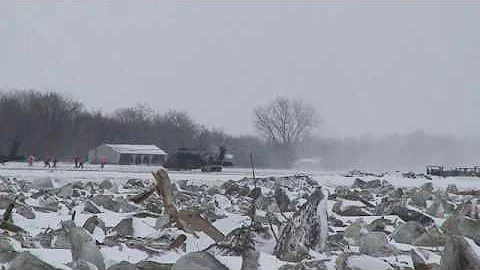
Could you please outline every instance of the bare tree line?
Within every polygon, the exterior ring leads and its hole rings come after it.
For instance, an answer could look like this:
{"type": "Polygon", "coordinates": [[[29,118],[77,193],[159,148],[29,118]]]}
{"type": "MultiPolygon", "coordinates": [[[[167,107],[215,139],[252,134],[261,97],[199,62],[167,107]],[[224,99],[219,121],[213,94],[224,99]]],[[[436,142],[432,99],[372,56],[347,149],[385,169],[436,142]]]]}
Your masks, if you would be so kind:
{"type": "Polygon", "coordinates": [[[211,150],[224,145],[235,157],[235,165],[248,167],[250,154],[254,154],[258,167],[288,167],[296,157],[296,149],[314,125],[314,109],[296,101],[280,98],[262,108],[255,110],[255,126],[264,139],[254,136],[231,136],[220,130],[208,128],[195,122],[186,112],[171,110],[164,113],[159,113],[145,105],[119,109],[110,115],[99,111],[87,111],[81,103],[58,93],[52,92],[44,93],[31,90],[29,91],[14,91],[0,92],[0,151],[6,152],[10,142],[16,138],[22,141],[20,153],[24,155],[33,155],[40,158],[53,156],[67,161],[75,156],[86,156],[89,150],[104,142],[115,143],[155,144],[170,153],[174,153],[179,148],[186,148],[202,150],[211,150]],[[263,117],[263,127],[259,117],[263,117]],[[266,134],[267,129],[272,132],[266,134]]]}
{"type": "Polygon", "coordinates": [[[32,91],[18,91],[0,92],[0,151],[6,152],[12,140],[18,137],[22,142],[20,153],[24,155],[34,155],[40,158],[47,156],[55,156],[60,159],[69,160],[75,155],[86,156],[89,149],[95,147],[104,142],[115,143],[132,143],[155,144],[170,153],[181,147],[208,150],[222,145],[226,145],[239,154],[238,162],[248,164],[241,156],[249,156],[245,151],[259,152],[261,143],[256,137],[232,137],[219,130],[210,129],[194,122],[187,113],[173,110],[169,110],[165,113],[158,113],[146,105],[139,105],[135,107],[119,109],[110,115],[97,111],[87,111],[82,104],[58,93],[44,93],[32,91]]]}
{"type": "Polygon", "coordinates": [[[203,150],[214,150],[219,146],[226,146],[231,154],[235,154],[235,166],[248,167],[250,153],[254,154],[257,167],[283,168],[290,166],[296,160],[302,158],[312,158],[320,160],[313,169],[339,170],[354,169],[393,170],[420,170],[427,164],[456,165],[476,165],[480,157],[480,143],[474,138],[461,140],[451,136],[428,134],[424,132],[417,132],[378,137],[327,138],[311,134],[320,121],[313,108],[299,101],[279,98],[264,106],[256,109],[253,114],[253,122],[260,136],[233,136],[197,123],[185,112],[170,110],[164,113],[159,113],[145,105],[119,109],[110,115],[99,111],[87,111],[81,103],[58,93],[32,91],[0,91],[0,153],[6,153],[12,141],[16,138],[21,140],[20,155],[34,155],[40,158],[47,156],[55,156],[62,160],[71,160],[74,155],[86,156],[88,150],[104,142],[115,143],[132,143],[155,144],[170,153],[174,153],[177,148],[189,148],[203,150]]]}

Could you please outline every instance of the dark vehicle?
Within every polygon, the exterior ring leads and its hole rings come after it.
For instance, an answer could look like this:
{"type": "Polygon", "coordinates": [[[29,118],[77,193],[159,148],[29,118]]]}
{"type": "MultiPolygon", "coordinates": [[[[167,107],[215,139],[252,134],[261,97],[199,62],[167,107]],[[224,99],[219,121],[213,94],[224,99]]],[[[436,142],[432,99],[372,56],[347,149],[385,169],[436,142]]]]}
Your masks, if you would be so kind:
{"type": "Polygon", "coordinates": [[[442,176],[443,176],[444,171],[444,167],[442,166],[437,166],[431,165],[426,167],[426,171],[427,175],[442,176]]]}
{"type": "Polygon", "coordinates": [[[8,155],[0,155],[0,163],[3,164],[6,162],[13,161],[21,161],[25,159],[25,157],[17,155],[20,144],[21,146],[21,141],[17,139],[16,139],[12,142],[8,155]]]}
{"type": "Polygon", "coordinates": [[[180,149],[174,154],[168,158],[165,164],[165,167],[172,170],[187,170],[200,169],[205,172],[221,172],[224,166],[232,166],[233,164],[232,159],[231,161],[232,156],[228,155],[229,159],[227,161],[225,156],[227,156],[225,147],[219,147],[218,153],[207,152],[203,151],[196,151],[183,148],[180,149]]]}

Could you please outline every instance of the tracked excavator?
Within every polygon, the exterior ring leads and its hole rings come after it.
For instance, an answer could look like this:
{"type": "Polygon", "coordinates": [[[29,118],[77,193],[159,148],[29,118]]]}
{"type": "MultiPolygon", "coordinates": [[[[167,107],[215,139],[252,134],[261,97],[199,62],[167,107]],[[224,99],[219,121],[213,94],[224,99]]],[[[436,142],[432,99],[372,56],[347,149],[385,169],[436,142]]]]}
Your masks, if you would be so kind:
{"type": "Polygon", "coordinates": [[[165,164],[165,167],[171,170],[186,170],[201,169],[202,172],[221,172],[224,166],[229,166],[233,165],[231,159],[232,155],[227,155],[227,151],[225,147],[221,146],[219,149],[218,153],[207,152],[201,151],[195,151],[183,148],[179,149],[178,151],[168,158],[165,164]],[[227,156],[229,159],[225,160],[227,156]]]}

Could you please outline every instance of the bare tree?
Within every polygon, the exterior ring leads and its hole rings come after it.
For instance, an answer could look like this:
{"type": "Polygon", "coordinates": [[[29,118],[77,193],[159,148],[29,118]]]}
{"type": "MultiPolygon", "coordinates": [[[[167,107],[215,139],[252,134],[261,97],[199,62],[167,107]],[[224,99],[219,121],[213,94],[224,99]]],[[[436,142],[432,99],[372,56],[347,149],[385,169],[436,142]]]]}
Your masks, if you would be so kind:
{"type": "Polygon", "coordinates": [[[286,164],[282,165],[287,165],[293,160],[294,156],[295,148],[306,138],[319,122],[314,108],[298,100],[293,100],[281,97],[264,107],[255,108],[255,117],[254,124],[258,132],[278,150],[280,150],[286,164]]]}
{"type": "Polygon", "coordinates": [[[89,149],[95,147],[104,142],[113,143],[136,143],[155,144],[170,153],[181,147],[200,149],[209,149],[223,145],[227,147],[229,153],[235,156],[235,166],[249,166],[249,156],[252,152],[255,156],[259,167],[268,166],[269,157],[275,155],[270,147],[263,142],[260,138],[251,136],[235,137],[216,129],[203,126],[196,122],[186,112],[171,110],[164,113],[159,113],[143,103],[130,108],[122,108],[112,113],[105,113],[101,111],[89,111],[81,103],[70,97],[52,92],[41,92],[33,90],[0,90],[0,153],[7,153],[12,141],[16,138],[20,139],[22,143],[19,149],[19,155],[25,156],[33,155],[39,158],[54,156],[61,160],[69,160],[74,156],[86,156],[89,149]]]}

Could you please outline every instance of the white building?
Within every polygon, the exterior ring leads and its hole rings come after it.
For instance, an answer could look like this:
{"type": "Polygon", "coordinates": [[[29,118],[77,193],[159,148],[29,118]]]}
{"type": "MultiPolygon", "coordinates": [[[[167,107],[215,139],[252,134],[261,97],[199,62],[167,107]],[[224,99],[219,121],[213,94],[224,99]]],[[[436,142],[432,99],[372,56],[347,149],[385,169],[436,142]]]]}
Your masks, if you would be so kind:
{"type": "Polygon", "coordinates": [[[167,153],[155,145],[146,145],[124,144],[105,144],[105,143],[89,151],[89,162],[94,164],[99,163],[104,159],[109,164],[119,164],[123,165],[136,164],[159,165],[163,165],[167,157],[167,153]]]}

